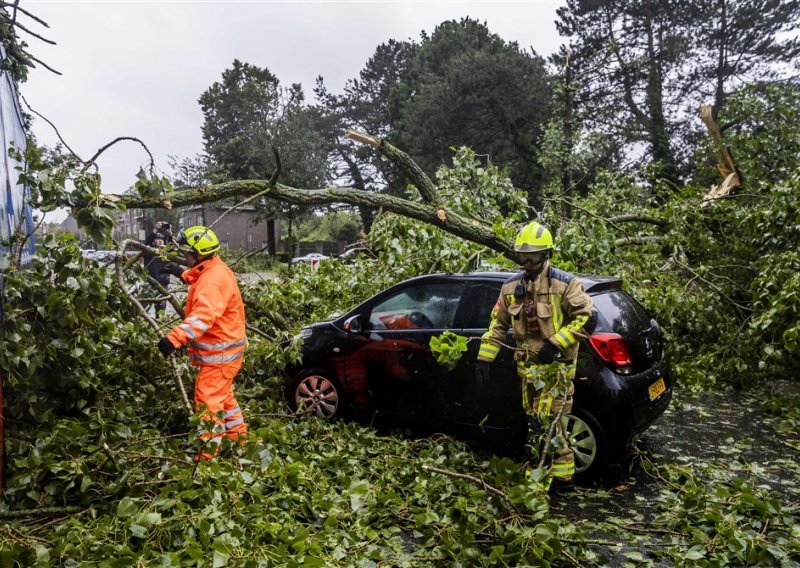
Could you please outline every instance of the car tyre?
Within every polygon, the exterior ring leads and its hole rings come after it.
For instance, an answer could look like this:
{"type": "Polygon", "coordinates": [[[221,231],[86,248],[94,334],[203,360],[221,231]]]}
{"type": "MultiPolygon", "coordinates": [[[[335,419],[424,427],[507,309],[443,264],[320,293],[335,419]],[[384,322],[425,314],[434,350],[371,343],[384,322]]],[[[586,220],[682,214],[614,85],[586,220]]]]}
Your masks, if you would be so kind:
{"type": "Polygon", "coordinates": [[[594,475],[600,472],[604,467],[608,458],[608,450],[606,434],[602,427],[590,412],[582,408],[574,407],[571,413],[563,415],[561,420],[564,433],[567,438],[575,456],[576,476],[584,477],[594,475]]]}
{"type": "Polygon", "coordinates": [[[347,407],[344,390],[340,382],[328,372],[318,369],[309,369],[297,374],[290,385],[289,394],[289,405],[295,411],[306,409],[315,408],[314,414],[318,417],[327,420],[331,420],[343,416],[347,407]]]}

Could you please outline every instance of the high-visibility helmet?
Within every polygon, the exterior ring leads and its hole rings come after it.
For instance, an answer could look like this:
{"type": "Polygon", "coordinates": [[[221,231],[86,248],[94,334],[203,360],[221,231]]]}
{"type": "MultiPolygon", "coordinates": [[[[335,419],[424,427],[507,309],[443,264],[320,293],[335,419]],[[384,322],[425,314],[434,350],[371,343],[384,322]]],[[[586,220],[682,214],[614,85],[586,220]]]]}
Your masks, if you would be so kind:
{"type": "Polygon", "coordinates": [[[514,250],[518,252],[535,252],[553,250],[553,239],[549,230],[538,222],[531,222],[520,230],[515,238],[514,250]]]}
{"type": "Polygon", "coordinates": [[[220,243],[215,233],[209,228],[202,226],[194,226],[186,229],[181,230],[176,239],[179,246],[186,248],[201,255],[208,255],[217,252],[220,248],[220,243]]]}

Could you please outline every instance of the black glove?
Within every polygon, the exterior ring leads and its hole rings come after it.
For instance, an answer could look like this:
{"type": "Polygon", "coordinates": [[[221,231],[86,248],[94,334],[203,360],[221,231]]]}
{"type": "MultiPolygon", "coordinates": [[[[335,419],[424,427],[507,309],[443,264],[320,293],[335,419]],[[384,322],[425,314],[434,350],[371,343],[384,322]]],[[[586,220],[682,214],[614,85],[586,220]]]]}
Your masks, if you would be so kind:
{"type": "Polygon", "coordinates": [[[172,275],[180,279],[182,274],[185,268],[175,263],[169,262],[164,264],[162,271],[172,275]]]}
{"type": "Polygon", "coordinates": [[[588,319],[586,324],[583,326],[583,330],[586,334],[591,335],[595,330],[597,326],[598,322],[598,312],[593,309],[588,319]]]}
{"type": "Polygon", "coordinates": [[[561,353],[556,346],[550,341],[546,341],[540,350],[537,356],[539,363],[544,364],[549,364],[555,361],[556,357],[561,353]]]}
{"type": "Polygon", "coordinates": [[[170,340],[165,336],[160,339],[158,343],[158,347],[164,357],[169,357],[176,349],[170,340]]]}
{"type": "Polygon", "coordinates": [[[476,364],[475,371],[475,380],[478,385],[482,385],[484,381],[488,380],[490,377],[490,373],[491,363],[486,361],[479,360],[476,364]]]}

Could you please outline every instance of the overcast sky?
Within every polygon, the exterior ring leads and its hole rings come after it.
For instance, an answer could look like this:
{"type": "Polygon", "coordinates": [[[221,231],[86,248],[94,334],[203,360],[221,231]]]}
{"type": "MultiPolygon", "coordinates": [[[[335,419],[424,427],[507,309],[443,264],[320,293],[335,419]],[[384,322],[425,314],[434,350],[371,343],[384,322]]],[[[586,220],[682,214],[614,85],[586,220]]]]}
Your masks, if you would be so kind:
{"type": "MultiPolygon", "coordinates": [[[[284,85],[299,81],[310,100],[316,76],[322,75],[331,91],[339,92],[346,81],[356,76],[379,44],[391,39],[418,39],[422,30],[430,32],[442,21],[468,16],[486,22],[491,32],[547,57],[561,44],[555,26],[556,10],[563,2],[554,0],[503,2],[301,2],[97,1],[92,2],[23,0],[20,5],[50,24],[49,30],[22,16],[23,25],[57,42],[53,47],[32,38],[25,38],[34,54],[64,75],[57,76],[38,66],[19,89],[32,108],[53,122],[71,148],[86,160],[99,148],[119,136],[134,136],[144,141],[155,157],[157,168],[168,174],[167,156],[191,157],[202,151],[202,115],[196,99],[237,59],[271,70],[284,85]]],[[[121,143],[108,150],[99,161],[105,193],[120,193],[132,185],[138,168],[148,160],[142,148],[132,143],[121,143]]],[[[40,143],[53,144],[58,140],[50,127],[36,117],[33,129],[40,143]]],[[[64,215],[47,215],[51,221],[64,215]]]]}

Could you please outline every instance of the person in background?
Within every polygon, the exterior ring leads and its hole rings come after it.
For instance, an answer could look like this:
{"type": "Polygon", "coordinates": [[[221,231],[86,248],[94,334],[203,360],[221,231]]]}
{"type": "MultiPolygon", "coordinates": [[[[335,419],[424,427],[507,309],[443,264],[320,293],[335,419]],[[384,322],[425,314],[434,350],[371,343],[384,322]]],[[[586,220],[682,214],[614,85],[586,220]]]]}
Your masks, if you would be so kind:
{"type": "MultiPolygon", "coordinates": [[[[170,279],[170,274],[174,275],[179,278],[182,269],[175,264],[167,261],[157,254],[143,253],[143,262],[151,277],[166,289],[169,287],[170,279]]],[[[146,239],[144,244],[156,249],[161,249],[167,244],[172,237],[169,224],[158,221],[154,230],[146,239]]],[[[154,302],[155,314],[157,315],[164,312],[166,308],[166,299],[154,302]]],[[[154,293],[158,296],[162,296],[162,292],[154,288],[154,293]]]]}
{"type": "Polygon", "coordinates": [[[186,302],[184,320],[158,341],[158,348],[166,358],[179,348],[187,345],[191,364],[200,368],[195,383],[195,402],[197,412],[203,411],[206,422],[214,421],[210,433],[204,428],[199,434],[207,449],[211,445],[211,451],[202,451],[197,459],[209,459],[216,455],[223,436],[240,441],[248,432],[241,409],[234,395],[233,381],[242,365],[244,352],[247,344],[245,313],[242,297],[234,274],[217,254],[220,248],[219,240],[211,229],[201,226],[194,226],[179,232],[176,243],[182,250],[188,268],[180,277],[190,286],[186,302]]]}
{"type": "Polygon", "coordinates": [[[575,470],[574,455],[558,420],[551,429],[552,422],[560,415],[571,411],[579,339],[590,333],[595,320],[592,314],[593,304],[578,277],[554,267],[548,263],[553,251],[553,238],[548,229],[535,221],[521,229],[517,235],[514,248],[523,271],[507,280],[493,309],[488,330],[483,336],[476,365],[476,380],[481,383],[489,378],[490,367],[505,340],[507,329],[512,328],[516,346],[514,357],[522,384],[522,403],[529,420],[528,442],[529,474],[541,463],[549,465],[549,487],[557,491],[572,490],[575,470]],[[552,440],[546,446],[547,437],[552,431],[552,440]]]}
{"type": "Polygon", "coordinates": [[[144,244],[148,246],[153,246],[154,241],[158,238],[165,240],[165,244],[172,241],[173,236],[171,229],[171,224],[165,221],[157,220],[154,225],[154,227],[150,234],[145,239],[144,244]]]}

